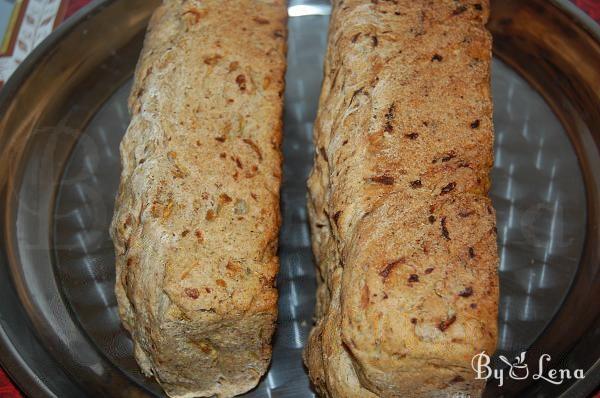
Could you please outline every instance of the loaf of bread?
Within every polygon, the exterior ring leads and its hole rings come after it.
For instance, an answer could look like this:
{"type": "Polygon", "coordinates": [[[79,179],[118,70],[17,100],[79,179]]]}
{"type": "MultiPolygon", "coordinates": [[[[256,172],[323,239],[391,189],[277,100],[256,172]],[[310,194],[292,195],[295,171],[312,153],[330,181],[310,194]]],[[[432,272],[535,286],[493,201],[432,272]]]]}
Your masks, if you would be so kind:
{"type": "Polygon", "coordinates": [[[121,144],[122,174],[111,231],[116,251],[116,292],[121,320],[133,339],[136,358],[145,375],[153,375],[171,397],[231,397],[253,388],[267,369],[271,354],[270,342],[277,314],[275,279],[278,270],[277,243],[279,224],[279,192],[281,176],[281,135],[286,43],[286,5],[284,0],[165,0],[152,17],[136,72],[129,104],[132,120],[121,144]]]}
{"type": "Polygon", "coordinates": [[[491,355],[496,347],[498,290],[495,214],[488,197],[489,171],[493,163],[493,134],[490,83],[491,38],[484,26],[489,16],[488,0],[334,0],[323,84],[314,136],[315,164],[309,180],[309,208],[313,245],[320,275],[316,324],[304,355],[312,382],[322,397],[450,397],[457,393],[479,396],[485,382],[476,379],[471,366],[472,356],[483,351],[491,355]]]}

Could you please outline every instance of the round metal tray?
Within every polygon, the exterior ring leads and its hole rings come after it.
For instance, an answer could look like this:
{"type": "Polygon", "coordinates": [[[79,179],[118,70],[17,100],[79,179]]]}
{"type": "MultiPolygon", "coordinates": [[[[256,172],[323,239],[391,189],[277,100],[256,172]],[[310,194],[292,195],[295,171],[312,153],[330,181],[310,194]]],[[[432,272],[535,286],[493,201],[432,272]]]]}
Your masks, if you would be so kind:
{"type": "MultiPolygon", "coordinates": [[[[131,340],[119,323],[114,294],[114,255],[108,232],[119,175],[118,145],[129,121],[126,101],[147,21],[158,1],[138,0],[118,1],[96,1],[53,34],[29,57],[0,94],[0,173],[3,230],[0,263],[0,362],[26,394],[36,397],[130,396],[163,396],[157,384],[140,374],[131,352],[131,340]]],[[[491,195],[497,210],[501,289],[498,353],[510,358],[527,349],[527,360],[534,365],[542,353],[550,353],[557,368],[582,368],[588,372],[583,381],[566,380],[559,385],[533,380],[505,380],[503,388],[488,382],[486,396],[583,396],[600,383],[600,292],[599,247],[600,201],[600,35],[598,27],[566,2],[505,0],[494,2],[490,25],[495,41],[492,83],[495,108],[496,143],[491,195]]],[[[284,177],[281,195],[283,223],[280,237],[279,316],[271,368],[260,384],[247,397],[313,397],[300,355],[311,327],[315,290],[315,274],[305,210],[305,181],[312,163],[312,123],[316,115],[326,41],[329,7],[327,1],[292,1],[289,5],[289,42],[285,100],[284,177]]]]}

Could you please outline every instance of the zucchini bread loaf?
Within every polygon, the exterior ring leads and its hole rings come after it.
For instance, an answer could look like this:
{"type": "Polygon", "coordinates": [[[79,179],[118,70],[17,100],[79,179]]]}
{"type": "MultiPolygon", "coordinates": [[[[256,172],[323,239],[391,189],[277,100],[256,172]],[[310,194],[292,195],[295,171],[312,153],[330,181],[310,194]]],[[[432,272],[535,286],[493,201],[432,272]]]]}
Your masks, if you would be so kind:
{"type": "Polygon", "coordinates": [[[496,347],[498,289],[495,214],[487,194],[490,185],[489,171],[493,163],[493,133],[490,88],[491,37],[484,27],[489,15],[488,0],[334,0],[324,78],[314,135],[315,165],[309,180],[309,208],[314,250],[320,273],[316,324],[304,354],[311,378],[320,395],[331,397],[448,397],[457,392],[478,396],[485,383],[476,379],[471,367],[472,356],[483,351],[491,355],[496,347]]]}
{"type": "Polygon", "coordinates": [[[277,314],[275,280],[278,269],[277,242],[279,223],[279,192],[281,176],[281,135],[286,43],[286,5],[284,0],[165,0],[152,17],[136,72],[129,104],[132,120],[121,144],[122,174],[111,231],[116,251],[116,293],[122,322],[133,338],[136,358],[145,375],[153,375],[171,397],[219,396],[229,397],[252,389],[267,369],[271,354],[270,342],[277,314]]]}

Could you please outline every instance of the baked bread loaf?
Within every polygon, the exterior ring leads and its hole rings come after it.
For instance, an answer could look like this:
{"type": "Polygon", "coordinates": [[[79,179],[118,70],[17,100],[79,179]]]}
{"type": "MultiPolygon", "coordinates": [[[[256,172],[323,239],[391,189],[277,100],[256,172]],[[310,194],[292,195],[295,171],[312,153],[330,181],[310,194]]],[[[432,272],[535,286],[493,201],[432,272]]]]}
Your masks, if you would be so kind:
{"type": "Polygon", "coordinates": [[[471,367],[472,356],[485,350],[490,356],[496,347],[498,290],[495,214],[488,196],[489,171],[493,163],[493,133],[490,88],[491,37],[484,27],[489,15],[488,0],[334,0],[320,105],[314,133],[315,165],[309,180],[309,206],[314,251],[320,275],[316,324],[304,356],[313,384],[321,395],[329,397],[447,397],[457,393],[479,396],[485,382],[476,379],[471,367]]]}
{"type": "Polygon", "coordinates": [[[122,174],[111,231],[116,251],[116,291],[121,319],[133,338],[136,358],[145,375],[153,375],[171,397],[234,396],[253,388],[267,369],[271,354],[270,344],[277,313],[275,279],[278,270],[277,243],[279,224],[279,192],[281,176],[281,135],[286,43],[286,5],[284,0],[255,0],[221,1],[165,0],[152,17],[136,72],[129,104],[132,120],[121,144],[122,174]]]}

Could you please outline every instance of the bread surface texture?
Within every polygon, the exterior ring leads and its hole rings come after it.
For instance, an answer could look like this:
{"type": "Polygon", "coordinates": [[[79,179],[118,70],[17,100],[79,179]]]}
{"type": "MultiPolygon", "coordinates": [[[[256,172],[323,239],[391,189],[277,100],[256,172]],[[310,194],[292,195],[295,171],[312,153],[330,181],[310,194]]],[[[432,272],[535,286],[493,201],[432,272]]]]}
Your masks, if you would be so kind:
{"type": "Polygon", "coordinates": [[[279,192],[281,177],[281,136],[286,44],[286,5],[284,0],[180,0],[165,0],[152,16],[136,72],[129,103],[132,120],[121,144],[122,175],[111,228],[116,254],[116,293],[122,322],[133,338],[136,359],[145,374],[154,377],[170,397],[229,397],[246,392],[255,386],[268,367],[271,355],[271,339],[277,314],[275,279],[278,269],[277,240],[280,221],[279,192]]]}
{"type": "Polygon", "coordinates": [[[316,390],[325,397],[446,397],[459,392],[479,397],[485,384],[476,379],[471,366],[471,357],[484,351],[491,356],[496,348],[498,289],[495,213],[488,195],[490,169],[493,164],[493,133],[490,85],[491,39],[485,27],[489,12],[489,1],[424,0],[334,0],[331,18],[323,84],[314,132],[315,162],[309,181],[309,209],[313,247],[319,270],[317,321],[303,356],[316,390]]]}

